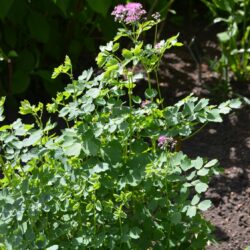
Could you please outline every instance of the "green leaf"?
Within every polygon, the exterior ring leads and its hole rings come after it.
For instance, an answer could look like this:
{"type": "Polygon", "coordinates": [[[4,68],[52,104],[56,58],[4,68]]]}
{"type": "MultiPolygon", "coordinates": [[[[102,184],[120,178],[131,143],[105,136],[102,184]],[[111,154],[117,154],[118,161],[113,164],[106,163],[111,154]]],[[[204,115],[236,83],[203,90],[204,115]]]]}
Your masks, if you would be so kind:
{"type": "Polygon", "coordinates": [[[235,9],[235,2],[237,1],[233,0],[225,0],[227,1],[221,0],[216,0],[214,1],[213,1],[216,7],[221,9],[221,10],[229,12],[231,15],[231,13],[233,10],[234,7],[235,9]]]}
{"type": "Polygon", "coordinates": [[[133,53],[129,50],[127,49],[123,49],[122,52],[122,56],[126,59],[131,59],[133,57],[133,53]]]}
{"type": "Polygon", "coordinates": [[[98,199],[95,204],[96,210],[100,212],[101,210],[102,212],[102,205],[100,201],[98,199]]]}
{"type": "Polygon", "coordinates": [[[111,5],[112,1],[110,0],[104,0],[106,1],[100,0],[87,0],[88,4],[91,8],[91,9],[100,14],[104,17],[106,16],[109,9],[111,5]]]}
{"type": "Polygon", "coordinates": [[[184,106],[183,110],[184,114],[188,115],[192,115],[194,111],[194,103],[190,101],[189,101],[185,103],[184,106]]]}
{"type": "Polygon", "coordinates": [[[141,229],[137,227],[132,227],[134,228],[131,228],[129,232],[129,236],[133,239],[139,239],[140,237],[140,235],[142,231],[141,229]]]}
{"type": "Polygon", "coordinates": [[[87,70],[84,70],[80,76],[78,77],[78,81],[82,83],[85,81],[86,81],[86,82],[90,80],[90,79],[93,74],[93,68],[91,68],[87,70]]]}
{"type": "Polygon", "coordinates": [[[71,60],[70,60],[69,56],[66,55],[65,57],[64,64],[62,64],[56,68],[55,68],[51,77],[53,79],[55,79],[58,75],[62,73],[67,74],[72,68],[71,60]]]}
{"type": "Polygon", "coordinates": [[[92,203],[88,203],[86,207],[86,211],[87,213],[91,212],[94,206],[92,203]]]}
{"type": "Polygon", "coordinates": [[[171,214],[170,218],[171,222],[176,225],[180,223],[181,221],[181,217],[182,219],[181,213],[177,211],[175,211],[171,214]]]}
{"type": "Polygon", "coordinates": [[[48,250],[58,250],[59,249],[59,245],[53,245],[47,248],[45,249],[48,250]]]}
{"type": "Polygon", "coordinates": [[[191,201],[191,205],[197,205],[199,203],[200,199],[201,198],[197,195],[195,195],[191,201]]]}
{"type": "Polygon", "coordinates": [[[23,140],[23,146],[27,146],[26,147],[36,144],[41,138],[43,134],[43,131],[42,130],[38,130],[34,132],[29,136],[30,137],[23,140]]]}
{"type": "Polygon", "coordinates": [[[144,151],[148,149],[148,144],[143,141],[143,140],[138,139],[136,140],[132,143],[130,145],[132,151],[137,154],[141,154],[144,151]]]}
{"type": "Polygon", "coordinates": [[[75,142],[74,142],[70,145],[68,145],[63,147],[64,149],[65,154],[68,156],[76,156],[76,157],[80,155],[81,150],[82,146],[81,143],[75,142]]]}
{"type": "Polygon", "coordinates": [[[204,168],[200,169],[198,172],[197,170],[197,175],[202,176],[206,176],[209,172],[210,171],[206,168],[204,168]]]}
{"type": "Polygon", "coordinates": [[[20,94],[24,92],[28,87],[30,83],[30,80],[29,73],[25,71],[17,69],[13,74],[13,77],[12,94],[20,94]]]}
{"type": "Polygon", "coordinates": [[[203,164],[203,159],[201,157],[197,157],[196,159],[192,161],[192,163],[197,170],[202,168],[203,164]]]}
{"type": "Polygon", "coordinates": [[[101,162],[103,163],[100,163],[96,164],[93,168],[89,170],[90,174],[105,172],[105,171],[109,170],[109,164],[107,163],[101,162]]]}
{"type": "Polygon", "coordinates": [[[196,171],[192,171],[186,178],[188,181],[192,180],[196,175],[196,171]]]}
{"type": "Polygon", "coordinates": [[[139,104],[140,104],[142,100],[141,99],[139,96],[132,96],[132,99],[134,103],[139,104]]]}
{"type": "Polygon", "coordinates": [[[103,150],[104,156],[105,161],[107,161],[112,164],[114,165],[119,162],[121,161],[122,157],[122,147],[119,141],[111,141],[103,150]]]}
{"type": "Polygon", "coordinates": [[[86,92],[86,96],[90,97],[94,99],[98,97],[101,91],[100,89],[96,88],[92,88],[90,89],[86,92]]]}
{"type": "Polygon", "coordinates": [[[210,200],[205,200],[203,201],[198,204],[198,209],[202,210],[200,211],[205,211],[209,208],[211,207],[212,203],[210,200]]]}
{"type": "Polygon", "coordinates": [[[232,99],[234,100],[230,100],[229,104],[230,108],[237,109],[239,109],[241,107],[242,101],[241,103],[240,99],[232,99]]]}
{"type": "Polygon", "coordinates": [[[155,97],[156,97],[158,92],[154,89],[148,89],[150,88],[146,89],[145,93],[145,97],[149,99],[151,99],[155,97]]]}
{"type": "Polygon", "coordinates": [[[126,82],[128,83],[124,84],[125,87],[129,89],[132,89],[136,87],[136,84],[131,82],[126,82]]]}
{"type": "Polygon", "coordinates": [[[228,42],[230,40],[230,36],[228,31],[226,31],[224,32],[218,33],[217,36],[220,42],[223,43],[228,42]]]}
{"type": "Polygon", "coordinates": [[[84,134],[82,138],[83,140],[83,151],[88,155],[96,156],[99,151],[100,147],[100,143],[99,140],[96,139],[92,133],[93,132],[88,132],[84,134]]]}
{"type": "Polygon", "coordinates": [[[112,52],[115,52],[119,49],[120,45],[119,43],[114,43],[112,50],[112,52]]]}
{"type": "Polygon", "coordinates": [[[220,113],[218,109],[215,109],[207,111],[207,120],[213,122],[222,122],[222,117],[221,119],[220,113]]]}
{"type": "Polygon", "coordinates": [[[218,160],[216,159],[214,159],[208,162],[204,165],[204,168],[209,168],[217,165],[218,164],[218,160]]]}
{"type": "Polygon", "coordinates": [[[193,168],[193,166],[191,160],[186,157],[182,160],[181,164],[181,168],[183,171],[187,171],[192,168],[193,168]]]}
{"type": "Polygon", "coordinates": [[[191,218],[195,216],[196,214],[197,209],[196,206],[189,206],[187,210],[186,215],[191,218]]]}
{"type": "Polygon", "coordinates": [[[96,60],[98,67],[103,67],[105,65],[107,56],[102,52],[98,53],[98,54],[95,60],[96,60]]]}
{"type": "Polygon", "coordinates": [[[229,108],[228,106],[228,102],[223,102],[225,103],[221,103],[218,107],[220,113],[224,114],[228,114],[231,110],[230,106],[229,108]]]}
{"type": "Polygon", "coordinates": [[[201,99],[200,99],[198,103],[196,105],[194,109],[194,111],[199,111],[203,109],[207,106],[209,101],[208,100],[208,99],[203,98],[201,99]]]}
{"type": "Polygon", "coordinates": [[[28,17],[28,25],[31,36],[39,42],[45,43],[48,41],[49,37],[49,35],[50,27],[46,17],[45,16],[35,12],[31,12],[31,13],[28,17]]]}
{"type": "Polygon", "coordinates": [[[206,183],[200,182],[196,184],[195,187],[196,192],[200,194],[200,193],[204,192],[208,189],[208,185],[206,183]]]}

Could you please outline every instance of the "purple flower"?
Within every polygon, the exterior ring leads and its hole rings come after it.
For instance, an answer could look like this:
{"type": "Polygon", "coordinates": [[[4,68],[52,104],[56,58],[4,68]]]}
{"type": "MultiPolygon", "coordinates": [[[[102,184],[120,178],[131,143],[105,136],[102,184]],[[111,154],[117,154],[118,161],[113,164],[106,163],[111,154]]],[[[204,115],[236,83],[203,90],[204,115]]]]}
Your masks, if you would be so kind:
{"type": "Polygon", "coordinates": [[[115,21],[121,22],[122,21],[123,21],[126,15],[126,13],[127,11],[125,6],[120,4],[121,5],[118,5],[116,6],[111,14],[112,15],[116,16],[115,17],[115,21]]]}
{"type": "Polygon", "coordinates": [[[144,108],[152,102],[149,100],[144,100],[143,102],[142,100],[141,107],[144,108]]]}
{"type": "Polygon", "coordinates": [[[165,41],[163,40],[162,39],[159,43],[155,44],[154,48],[157,50],[159,50],[165,45],[165,41]]]}
{"type": "Polygon", "coordinates": [[[158,139],[158,146],[162,149],[166,148],[168,145],[171,150],[173,150],[174,149],[176,145],[176,141],[171,137],[168,137],[164,135],[161,135],[158,139]]]}
{"type": "Polygon", "coordinates": [[[140,3],[128,3],[126,6],[127,12],[127,16],[125,20],[126,24],[134,22],[139,21],[144,14],[146,14],[146,11],[145,11],[140,3]]]}
{"type": "Polygon", "coordinates": [[[158,139],[158,146],[161,148],[165,146],[166,145],[168,141],[168,137],[163,135],[161,135],[158,139]]]}
{"type": "Polygon", "coordinates": [[[140,3],[129,3],[124,6],[125,5],[120,5],[116,6],[114,10],[114,11],[110,14],[115,16],[115,21],[121,22],[125,22],[126,24],[130,24],[139,21],[144,14],[146,14],[146,11],[145,11],[140,3]]]}

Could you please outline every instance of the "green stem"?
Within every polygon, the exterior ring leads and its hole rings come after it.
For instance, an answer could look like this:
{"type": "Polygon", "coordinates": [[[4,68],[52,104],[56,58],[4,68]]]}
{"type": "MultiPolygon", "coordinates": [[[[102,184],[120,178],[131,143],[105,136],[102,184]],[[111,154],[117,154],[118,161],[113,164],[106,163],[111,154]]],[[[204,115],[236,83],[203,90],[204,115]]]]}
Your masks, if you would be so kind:
{"type": "Polygon", "coordinates": [[[158,76],[158,74],[157,70],[154,70],[155,75],[157,84],[157,88],[158,92],[161,105],[162,110],[163,108],[163,103],[162,96],[161,92],[160,87],[158,76]]]}
{"type": "Polygon", "coordinates": [[[202,125],[202,126],[189,136],[183,139],[181,139],[181,141],[185,141],[191,138],[202,130],[208,123],[209,122],[207,122],[202,125]]]}
{"type": "Polygon", "coordinates": [[[126,139],[125,146],[125,150],[124,155],[125,153],[125,159],[124,159],[126,164],[128,156],[128,144],[126,139]]]}
{"type": "MultiPolygon", "coordinates": [[[[151,79],[150,78],[150,74],[148,70],[147,72],[148,86],[149,89],[152,90],[151,79]]],[[[153,98],[151,96],[150,101],[153,102],[153,98]]]]}
{"type": "Polygon", "coordinates": [[[34,117],[37,124],[40,129],[43,129],[43,125],[40,117],[35,113],[34,115],[33,113],[33,117],[34,117]]]}
{"type": "Polygon", "coordinates": [[[148,86],[151,91],[152,88],[151,83],[150,74],[148,70],[147,72],[148,86]]]}
{"type": "Polygon", "coordinates": [[[158,28],[158,24],[156,24],[154,38],[154,47],[156,45],[157,41],[157,34],[158,28]]]}
{"type": "Polygon", "coordinates": [[[132,80],[132,76],[129,76],[129,85],[128,89],[129,103],[130,110],[129,119],[129,138],[131,143],[132,141],[132,129],[133,131],[132,126],[133,115],[132,112],[132,84],[133,84],[132,80]]]}
{"type": "MultiPolygon", "coordinates": [[[[168,186],[167,177],[165,180],[166,197],[167,202],[166,207],[167,205],[167,212],[169,216],[170,205],[169,207],[170,204],[169,197],[168,189],[168,186]]],[[[169,222],[169,224],[167,234],[167,241],[168,239],[167,249],[169,249],[170,245],[169,247],[169,242],[171,230],[171,222],[169,222]]],[[[166,151],[166,154],[168,166],[169,168],[169,153],[170,152],[166,151]]]]}
{"type": "Polygon", "coordinates": [[[119,217],[119,221],[120,233],[121,236],[119,249],[123,249],[121,248],[122,246],[122,226],[121,217],[119,217]]]}

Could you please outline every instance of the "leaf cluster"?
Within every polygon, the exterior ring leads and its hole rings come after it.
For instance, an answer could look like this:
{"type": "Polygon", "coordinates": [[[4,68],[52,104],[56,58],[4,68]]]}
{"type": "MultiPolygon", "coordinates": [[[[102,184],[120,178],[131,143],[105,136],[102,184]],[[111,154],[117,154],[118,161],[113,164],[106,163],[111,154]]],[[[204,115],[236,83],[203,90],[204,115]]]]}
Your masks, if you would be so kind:
{"type": "MultiPolygon", "coordinates": [[[[137,40],[131,48],[119,50],[120,46],[117,40],[102,47],[97,59],[98,64],[104,71],[96,76],[92,69],[86,70],[75,80],[72,74],[71,60],[66,56],[64,63],[55,69],[52,78],[56,78],[60,74],[67,74],[72,82],[46,106],[40,103],[34,106],[27,100],[21,102],[20,115],[31,115],[34,119],[34,123],[26,124],[19,118],[12,124],[0,126],[0,166],[3,176],[0,180],[0,245],[5,249],[145,249],[204,249],[211,236],[212,227],[200,213],[211,206],[211,202],[203,197],[207,189],[210,176],[219,173],[218,161],[200,158],[191,159],[180,151],[172,144],[158,145],[158,137],[164,136],[178,142],[189,138],[208,122],[222,122],[222,115],[240,106],[239,100],[230,100],[217,106],[210,105],[208,99],[199,99],[191,95],[171,106],[161,107],[161,101],[157,100],[158,91],[152,88],[150,84],[143,97],[134,96],[133,91],[140,76],[134,70],[139,63],[145,64],[145,60],[152,60],[149,68],[154,70],[163,53],[157,53],[153,45],[144,47],[142,41],[137,40]],[[57,123],[43,117],[45,107],[47,112],[65,122],[65,127],[59,131],[57,123]]],[[[166,50],[171,46],[180,46],[175,37],[165,41],[161,50],[166,50]]],[[[0,102],[0,119],[4,120],[3,113],[4,97],[0,102]]]]}

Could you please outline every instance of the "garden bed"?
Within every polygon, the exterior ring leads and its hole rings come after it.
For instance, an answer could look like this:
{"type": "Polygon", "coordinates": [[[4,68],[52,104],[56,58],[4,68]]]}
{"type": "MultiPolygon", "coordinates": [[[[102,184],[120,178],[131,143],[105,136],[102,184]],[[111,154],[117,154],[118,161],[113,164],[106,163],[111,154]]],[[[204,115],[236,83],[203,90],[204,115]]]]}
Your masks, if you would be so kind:
{"type": "MultiPolygon", "coordinates": [[[[210,159],[217,158],[224,170],[222,174],[213,178],[211,181],[209,190],[206,192],[206,196],[213,201],[213,207],[208,211],[204,213],[205,217],[215,226],[215,234],[219,244],[206,247],[210,250],[237,249],[245,249],[250,243],[250,214],[249,210],[250,204],[250,129],[249,125],[250,119],[250,111],[249,106],[245,105],[239,110],[231,114],[224,119],[223,123],[215,124],[210,124],[194,137],[183,144],[182,150],[193,158],[199,155],[210,159]]],[[[199,71],[187,48],[183,47],[174,53],[167,54],[165,58],[165,63],[162,67],[161,75],[162,83],[166,100],[171,102],[192,92],[196,95],[209,97],[215,102],[224,97],[216,95],[215,87],[220,77],[210,69],[206,59],[208,55],[211,57],[217,53],[215,42],[207,40],[206,44],[203,40],[203,50],[205,52],[201,66],[201,81],[199,81],[199,71]]],[[[233,88],[236,92],[249,98],[249,93],[250,85],[245,83],[233,83],[233,88]]]]}

